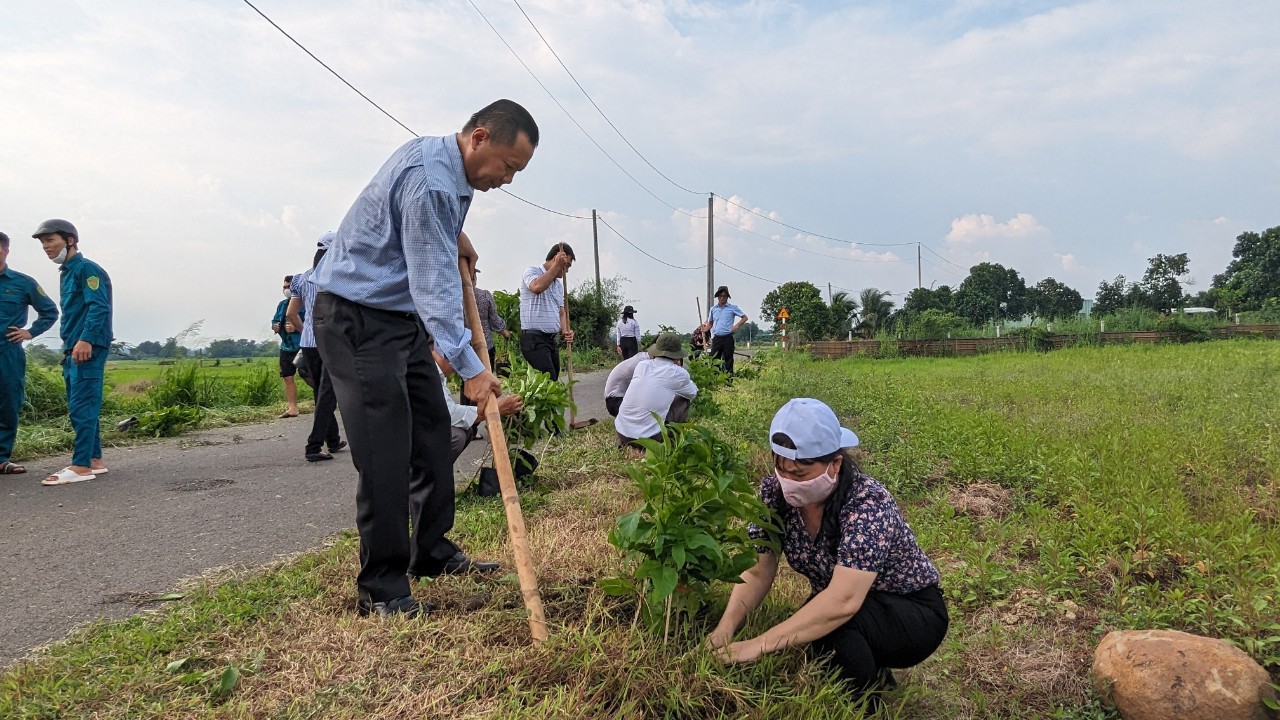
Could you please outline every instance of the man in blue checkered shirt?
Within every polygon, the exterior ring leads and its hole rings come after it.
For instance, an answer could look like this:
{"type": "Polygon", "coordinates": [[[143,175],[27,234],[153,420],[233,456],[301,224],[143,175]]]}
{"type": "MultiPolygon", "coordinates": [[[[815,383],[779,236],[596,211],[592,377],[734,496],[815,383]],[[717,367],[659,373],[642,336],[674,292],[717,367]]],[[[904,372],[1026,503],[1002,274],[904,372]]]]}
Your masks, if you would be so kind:
{"type": "Polygon", "coordinates": [[[432,351],[432,343],[464,379],[463,392],[482,407],[501,387],[475,354],[463,319],[462,286],[458,268],[459,236],[474,193],[507,185],[530,161],[539,139],[537,124],[526,110],[515,102],[501,99],[476,112],[457,135],[416,138],[395,151],[356,200],[344,218],[328,251],[310,278],[318,290],[312,322],[318,349],[332,380],[359,480],[356,494],[361,566],[357,580],[360,614],[417,616],[431,609],[412,597],[409,576],[432,577],[447,573],[494,572],[498,564],[473,561],[446,537],[454,522],[454,493],[449,416],[432,351]]]}

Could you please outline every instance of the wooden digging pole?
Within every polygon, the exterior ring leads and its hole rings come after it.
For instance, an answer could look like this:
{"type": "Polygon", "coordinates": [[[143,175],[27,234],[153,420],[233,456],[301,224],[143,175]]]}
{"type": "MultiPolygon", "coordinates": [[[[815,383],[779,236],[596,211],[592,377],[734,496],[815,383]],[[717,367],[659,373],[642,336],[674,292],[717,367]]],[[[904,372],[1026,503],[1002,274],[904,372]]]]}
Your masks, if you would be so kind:
{"type": "MultiPolygon", "coordinates": [[[[571,340],[566,339],[566,366],[568,383],[569,409],[570,413],[569,428],[573,429],[576,424],[576,404],[574,400],[573,357],[573,344],[571,340]]],[[[569,303],[567,273],[566,268],[562,281],[563,302],[566,318],[569,318],[569,303]]],[[[559,243],[559,251],[563,253],[563,243],[559,243]]]]}
{"type": "MultiPolygon", "coordinates": [[[[548,639],[544,610],[537,585],[537,578],[530,549],[523,516],[498,407],[498,399],[495,393],[483,405],[493,456],[494,467],[498,475],[522,596],[529,613],[530,630],[535,645],[548,639]]],[[[459,269],[462,281],[464,318],[471,333],[471,344],[486,370],[491,371],[488,352],[475,300],[471,266],[467,259],[459,258],[459,269]]]]}

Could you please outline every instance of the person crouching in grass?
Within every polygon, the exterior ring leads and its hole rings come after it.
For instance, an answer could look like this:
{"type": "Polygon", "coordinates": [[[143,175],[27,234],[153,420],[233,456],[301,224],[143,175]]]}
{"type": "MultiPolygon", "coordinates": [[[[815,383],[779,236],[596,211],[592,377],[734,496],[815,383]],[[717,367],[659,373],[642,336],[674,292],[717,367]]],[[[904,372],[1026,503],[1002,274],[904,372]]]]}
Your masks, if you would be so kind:
{"type": "MultiPolygon", "coordinates": [[[[819,400],[802,398],[790,400],[775,415],[769,432],[775,471],[761,481],[761,500],[777,513],[781,537],[775,537],[792,568],[809,579],[813,594],[793,615],[754,638],[732,641],[750,612],[759,606],[771,588],[779,566],[776,553],[761,547],[756,565],[741,576],[743,583],[735,585],[722,618],[707,641],[723,662],[752,662],[763,654],[806,643],[813,654],[827,660],[855,692],[886,689],[895,685],[890,668],[905,668],[922,662],[940,646],[950,622],[937,569],[917,544],[916,537],[886,487],[863,473],[845,450],[859,444],[855,434],[841,426],[834,412],[819,400]]],[[[748,530],[753,538],[764,540],[770,535],[754,523],[748,530]]]]}

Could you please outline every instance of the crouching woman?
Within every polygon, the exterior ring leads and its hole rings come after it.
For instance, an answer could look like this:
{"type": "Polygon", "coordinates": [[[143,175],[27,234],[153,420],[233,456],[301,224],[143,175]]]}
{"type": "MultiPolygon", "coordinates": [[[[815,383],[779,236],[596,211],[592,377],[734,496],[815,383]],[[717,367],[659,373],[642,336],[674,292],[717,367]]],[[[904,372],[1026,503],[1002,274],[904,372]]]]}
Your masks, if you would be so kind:
{"type": "MultiPolygon", "coordinates": [[[[841,427],[835,413],[821,401],[803,398],[791,400],[776,413],[769,430],[775,471],[761,481],[761,498],[777,512],[781,537],[776,539],[791,566],[809,580],[813,591],[808,601],[789,618],[753,638],[733,641],[734,634],[771,589],[778,567],[778,557],[762,547],[756,565],[741,576],[743,583],[735,585],[722,619],[707,641],[724,662],[752,662],[763,654],[806,643],[814,654],[828,660],[855,691],[884,689],[895,684],[889,668],[904,668],[920,663],[938,648],[947,631],[949,621],[936,567],[925,555],[894,500],[882,484],[862,473],[845,450],[859,443],[855,434],[841,427]]],[[[754,524],[749,531],[758,540],[768,535],[754,524]]]]}

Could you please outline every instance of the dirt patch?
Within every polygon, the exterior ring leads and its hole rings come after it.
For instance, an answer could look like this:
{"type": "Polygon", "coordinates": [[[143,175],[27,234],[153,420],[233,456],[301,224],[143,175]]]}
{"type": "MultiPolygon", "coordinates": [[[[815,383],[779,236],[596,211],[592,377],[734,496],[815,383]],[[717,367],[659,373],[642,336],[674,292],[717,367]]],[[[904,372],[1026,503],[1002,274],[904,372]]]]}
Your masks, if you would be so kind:
{"type": "Polygon", "coordinates": [[[948,502],[959,514],[981,519],[1003,519],[1009,515],[1013,507],[1011,491],[999,485],[991,483],[974,483],[962,488],[953,488],[948,491],[948,502]]]}
{"type": "Polygon", "coordinates": [[[155,385],[155,380],[147,378],[138,378],[121,384],[116,386],[115,391],[122,394],[137,395],[145,393],[155,385]]]}

